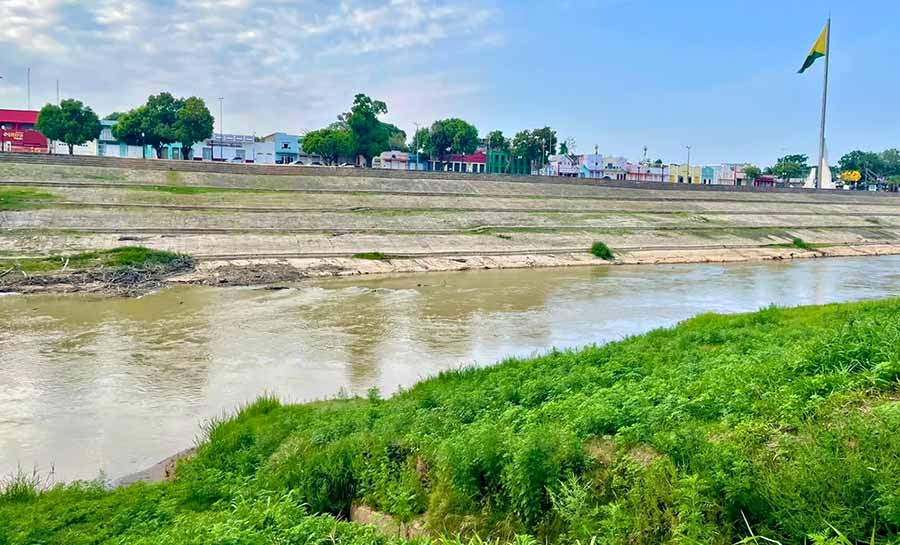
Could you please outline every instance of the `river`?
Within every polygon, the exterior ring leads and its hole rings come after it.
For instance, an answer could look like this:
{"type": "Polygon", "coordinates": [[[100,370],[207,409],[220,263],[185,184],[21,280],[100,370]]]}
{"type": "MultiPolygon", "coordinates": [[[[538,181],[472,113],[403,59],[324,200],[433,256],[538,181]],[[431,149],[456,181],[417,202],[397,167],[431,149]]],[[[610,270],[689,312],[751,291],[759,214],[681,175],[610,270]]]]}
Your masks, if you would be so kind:
{"type": "Polygon", "coordinates": [[[0,304],[0,477],[18,470],[52,472],[56,481],[121,476],[148,466],[192,444],[204,419],[231,411],[265,391],[291,402],[363,392],[376,385],[385,395],[445,369],[471,364],[489,364],[506,358],[612,340],[674,323],[698,313],[752,311],[772,303],[788,306],[900,296],[900,256],[757,263],[513,270],[334,279],[304,283],[290,289],[184,287],[165,290],[135,300],[81,296],[3,296],[0,304]]]}

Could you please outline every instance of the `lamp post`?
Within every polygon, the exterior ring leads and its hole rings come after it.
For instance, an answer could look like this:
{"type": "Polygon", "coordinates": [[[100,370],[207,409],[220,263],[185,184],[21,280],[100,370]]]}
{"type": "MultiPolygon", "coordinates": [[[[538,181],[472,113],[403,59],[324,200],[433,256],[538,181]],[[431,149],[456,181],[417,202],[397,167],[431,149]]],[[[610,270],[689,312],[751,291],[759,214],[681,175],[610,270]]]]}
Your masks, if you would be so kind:
{"type": "Polygon", "coordinates": [[[218,97],[220,104],[220,160],[224,160],[224,151],[223,149],[224,133],[223,104],[224,97],[218,97]]]}
{"type": "Polygon", "coordinates": [[[691,183],[691,172],[690,157],[692,146],[688,145],[687,147],[686,145],[687,153],[687,174],[685,180],[687,183],[691,183]]]}
{"type": "Polygon", "coordinates": [[[146,159],[145,138],[145,132],[141,131],[141,137],[142,157],[144,159],[146,159]]]}

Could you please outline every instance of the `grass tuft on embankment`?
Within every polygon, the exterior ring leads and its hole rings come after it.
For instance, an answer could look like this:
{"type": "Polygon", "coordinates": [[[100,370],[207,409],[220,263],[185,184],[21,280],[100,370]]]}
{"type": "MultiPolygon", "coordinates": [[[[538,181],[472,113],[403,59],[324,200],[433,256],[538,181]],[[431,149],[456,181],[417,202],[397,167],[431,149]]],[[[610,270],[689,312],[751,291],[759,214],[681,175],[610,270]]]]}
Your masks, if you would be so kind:
{"type": "Polygon", "coordinates": [[[590,251],[590,253],[599,258],[609,261],[614,259],[614,255],[610,248],[603,242],[597,241],[592,244],[590,251]]]}
{"type": "Polygon", "coordinates": [[[563,543],[640,545],[761,543],[757,535],[785,543],[841,543],[833,527],[858,543],[900,544],[900,298],[883,301],[789,309],[769,308],[741,315],[704,314],[674,326],[609,344],[506,361],[493,367],[448,371],[385,400],[374,390],[366,397],[286,406],[266,396],[229,418],[210,422],[195,458],[181,463],[175,483],[130,486],[107,493],[98,484],[80,484],[0,498],[0,543],[133,544],[218,543],[328,543],[381,544],[401,541],[327,516],[346,517],[353,504],[365,504],[400,521],[425,520],[432,535],[473,535],[529,543],[563,543]]]}
{"type": "Polygon", "coordinates": [[[375,251],[369,252],[363,252],[354,254],[352,257],[356,259],[375,260],[380,261],[384,261],[392,259],[394,257],[387,254],[381,252],[375,251]]]}
{"type": "Polygon", "coordinates": [[[56,195],[52,193],[29,188],[7,187],[0,187],[0,211],[9,210],[23,210],[39,208],[56,198],[56,195]]]}
{"type": "Polygon", "coordinates": [[[27,273],[53,272],[63,270],[87,270],[105,268],[115,269],[134,268],[140,269],[151,268],[184,268],[192,263],[190,256],[166,251],[155,250],[137,246],[126,246],[108,250],[101,250],[65,255],[58,255],[39,258],[24,258],[20,259],[0,258],[0,269],[14,267],[27,273]]]}

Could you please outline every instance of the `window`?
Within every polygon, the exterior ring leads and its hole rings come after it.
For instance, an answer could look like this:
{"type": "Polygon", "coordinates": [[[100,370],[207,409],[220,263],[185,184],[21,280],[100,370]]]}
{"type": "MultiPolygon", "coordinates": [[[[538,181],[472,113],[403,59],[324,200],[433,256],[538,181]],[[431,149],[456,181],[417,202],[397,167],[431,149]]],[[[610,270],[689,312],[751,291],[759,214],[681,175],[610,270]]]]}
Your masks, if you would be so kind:
{"type": "Polygon", "coordinates": [[[289,143],[283,143],[282,145],[282,149],[290,149],[289,147],[289,143]]]}

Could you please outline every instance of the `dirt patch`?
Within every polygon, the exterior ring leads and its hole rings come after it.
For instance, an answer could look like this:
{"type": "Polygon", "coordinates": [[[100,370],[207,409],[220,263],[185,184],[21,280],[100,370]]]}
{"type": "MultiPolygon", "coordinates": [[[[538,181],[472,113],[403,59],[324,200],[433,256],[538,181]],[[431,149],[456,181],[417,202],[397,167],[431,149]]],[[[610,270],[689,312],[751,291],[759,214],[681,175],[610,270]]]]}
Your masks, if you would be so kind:
{"type": "Polygon", "coordinates": [[[407,523],[400,522],[395,519],[391,515],[377,511],[369,506],[360,504],[356,504],[351,507],[350,520],[357,523],[369,525],[375,527],[379,532],[388,537],[401,537],[406,539],[410,539],[418,537],[425,537],[427,533],[425,526],[424,517],[417,518],[407,523]]]}
{"type": "Polygon", "coordinates": [[[615,461],[616,455],[616,445],[613,437],[608,435],[601,437],[595,437],[588,440],[585,445],[585,448],[589,457],[598,463],[605,466],[610,464],[615,461]]]}
{"type": "Polygon", "coordinates": [[[171,456],[144,470],[128,475],[117,480],[112,483],[112,487],[126,486],[138,482],[152,483],[161,482],[169,482],[174,480],[177,463],[181,460],[192,457],[196,452],[196,447],[192,447],[181,451],[171,456]]]}
{"type": "Polygon", "coordinates": [[[91,293],[110,296],[134,297],[168,286],[167,279],[173,276],[193,269],[193,264],[189,259],[166,265],[139,267],[104,268],[90,270],[64,271],[41,273],[28,273],[14,267],[0,272],[0,293],[8,292],[28,294],[45,293],[91,293]]]}
{"type": "Polygon", "coordinates": [[[658,460],[664,456],[651,446],[646,444],[640,444],[629,449],[626,454],[628,458],[646,468],[658,460]]]}

